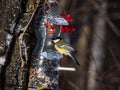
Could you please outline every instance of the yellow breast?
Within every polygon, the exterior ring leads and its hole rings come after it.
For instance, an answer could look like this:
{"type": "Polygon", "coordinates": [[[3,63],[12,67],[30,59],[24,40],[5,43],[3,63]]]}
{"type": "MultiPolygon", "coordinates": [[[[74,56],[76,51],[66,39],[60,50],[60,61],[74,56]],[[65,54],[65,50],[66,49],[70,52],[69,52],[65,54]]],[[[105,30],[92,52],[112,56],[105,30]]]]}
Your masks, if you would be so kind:
{"type": "Polygon", "coordinates": [[[58,47],[59,46],[55,45],[55,49],[62,54],[67,55],[68,55],[69,51],[66,50],[58,47]]]}

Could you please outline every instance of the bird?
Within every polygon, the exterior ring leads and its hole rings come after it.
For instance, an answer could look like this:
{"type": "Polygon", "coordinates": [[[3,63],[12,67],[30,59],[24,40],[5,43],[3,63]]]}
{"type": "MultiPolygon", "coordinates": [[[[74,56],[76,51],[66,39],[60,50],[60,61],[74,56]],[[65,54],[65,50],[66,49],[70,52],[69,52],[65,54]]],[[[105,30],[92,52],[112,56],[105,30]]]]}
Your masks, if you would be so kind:
{"type": "Polygon", "coordinates": [[[65,55],[71,57],[71,58],[74,62],[76,65],[80,65],[76,58],[75,57],[73,53],[75,50],[76,49],[72,48],[72,46],[66,41],[60,37],[55,37],[57,38],[52,38],[52,42],[54,43],[54,47],[60,54],[65,55]]]}

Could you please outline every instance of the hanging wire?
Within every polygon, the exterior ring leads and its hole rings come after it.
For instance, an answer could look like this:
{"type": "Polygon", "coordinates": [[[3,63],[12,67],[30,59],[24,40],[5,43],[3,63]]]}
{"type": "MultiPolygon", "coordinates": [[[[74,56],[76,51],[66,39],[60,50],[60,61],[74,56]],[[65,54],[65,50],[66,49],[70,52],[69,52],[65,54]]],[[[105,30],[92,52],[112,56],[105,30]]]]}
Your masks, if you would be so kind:
{"type": "Polygon", "coordinates": [[[58,37],[60,37],[61,36],[62,24],[60,27],[60,32],[59,30],[58,37]]]}
{"type": "MultiPolygon", "coordinates": [[[[46,39],[47,31],[46,32],[47,29],[46,28],[42,26],[44,30],[44,36],[42,45],[40,53],[41,52],[42,53],[44,48],[46,39]]],[[[45,15],[45,17],[44,20],[46,17],[45,15]]]]}

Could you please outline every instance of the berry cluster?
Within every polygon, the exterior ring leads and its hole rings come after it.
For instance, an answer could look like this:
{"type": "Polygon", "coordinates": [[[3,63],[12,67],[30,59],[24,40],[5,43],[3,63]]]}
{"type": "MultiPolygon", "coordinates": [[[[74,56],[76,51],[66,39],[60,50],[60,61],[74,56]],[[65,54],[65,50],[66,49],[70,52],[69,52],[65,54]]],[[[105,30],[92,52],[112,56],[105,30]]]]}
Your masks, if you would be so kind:
{"type": "MultiPolygon", "coordinates": [[[[63,33],[67,33],[68,34],[75,31],[77,30],[72,26],[70,25],[68,26],[62,25],[62,29],[61,29],[63,33]]],[[[72,23],[73,21],[73,19],[70,14],[66,14],[68,15],[61,16],[65,19],[67,19],[65,20],[69,23],[72,23]]]]}

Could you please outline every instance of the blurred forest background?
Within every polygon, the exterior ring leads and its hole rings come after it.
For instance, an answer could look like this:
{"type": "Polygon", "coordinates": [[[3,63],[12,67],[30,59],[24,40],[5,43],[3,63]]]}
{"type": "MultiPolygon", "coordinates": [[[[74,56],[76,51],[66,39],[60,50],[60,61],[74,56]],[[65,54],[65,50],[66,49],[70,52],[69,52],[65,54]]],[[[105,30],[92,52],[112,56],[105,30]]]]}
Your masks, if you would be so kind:
{"type": "MultiPolygon", "coordinates": [[[[67,13],[71,14],[71,15],[74,19],[74,21],[73,25],[77,30],[73,33],[69,35],[70,37],[70,41],[72,45],[76,50],[76,57],[79,61],[80,62],[80,66],[75,66],[73,62],[71,61],[69,57],[64,57],[61,61],[61,66],[72,66],[77,68],[77,71],[74,72],[60,71],[59,88],[59,90],[120,90],[120,0],[62,0],[60,4],[61,11],[65,11],[67,13]]],[[[0,0],[0,60],[5,59],[6,57],[6,61],[4,65],[0,63],[0,89],[3,90],[3,87],[6,87],[5,83],[16,83],[15,79],[10,77],[13,73],[15,69],[17,74],[18,72],[19,74],[15,77],[19,77],[17,82],[18,82],[23,86],[28,84],[28,80],[26,77],[28,76],[29,70],[29,60],[26,64],[26,67],[22,68],[16,66],[18,65],[15,64],[19,64],[20,55],[19,52],[19,44],[18,46],[19,40],[19,33],[16,33],[15,30],[18,30],[25,26],[28,22],[33,11],[30,5],[34,5],[37,0],[0,0]],[[13,36],[11,44],[6,44],[6,35],[7,35],[9,34],[8,38],[11,38],[11,34],[13,36]],[[18,67],[20,69],[17,73],[17,71],[18,67]],[[23,18],[23,14],[24,12],[24,16],[23,18]]],[[[36,42],[36,38],[34,34],[34,30],[31,28],[35,26],[32,22],[29,27],[29,30],[25,33],[24,40],[27,46],[29,46],[28,51],[28,60],[30,58],[36,42]]],[[[12,89],[8,88],[13,86],[10,86],[4,90],[15,90],[15,89],[12,89]]],[[[17,90],[27,90],[25,89],[16,89],[17,90]]]]}

